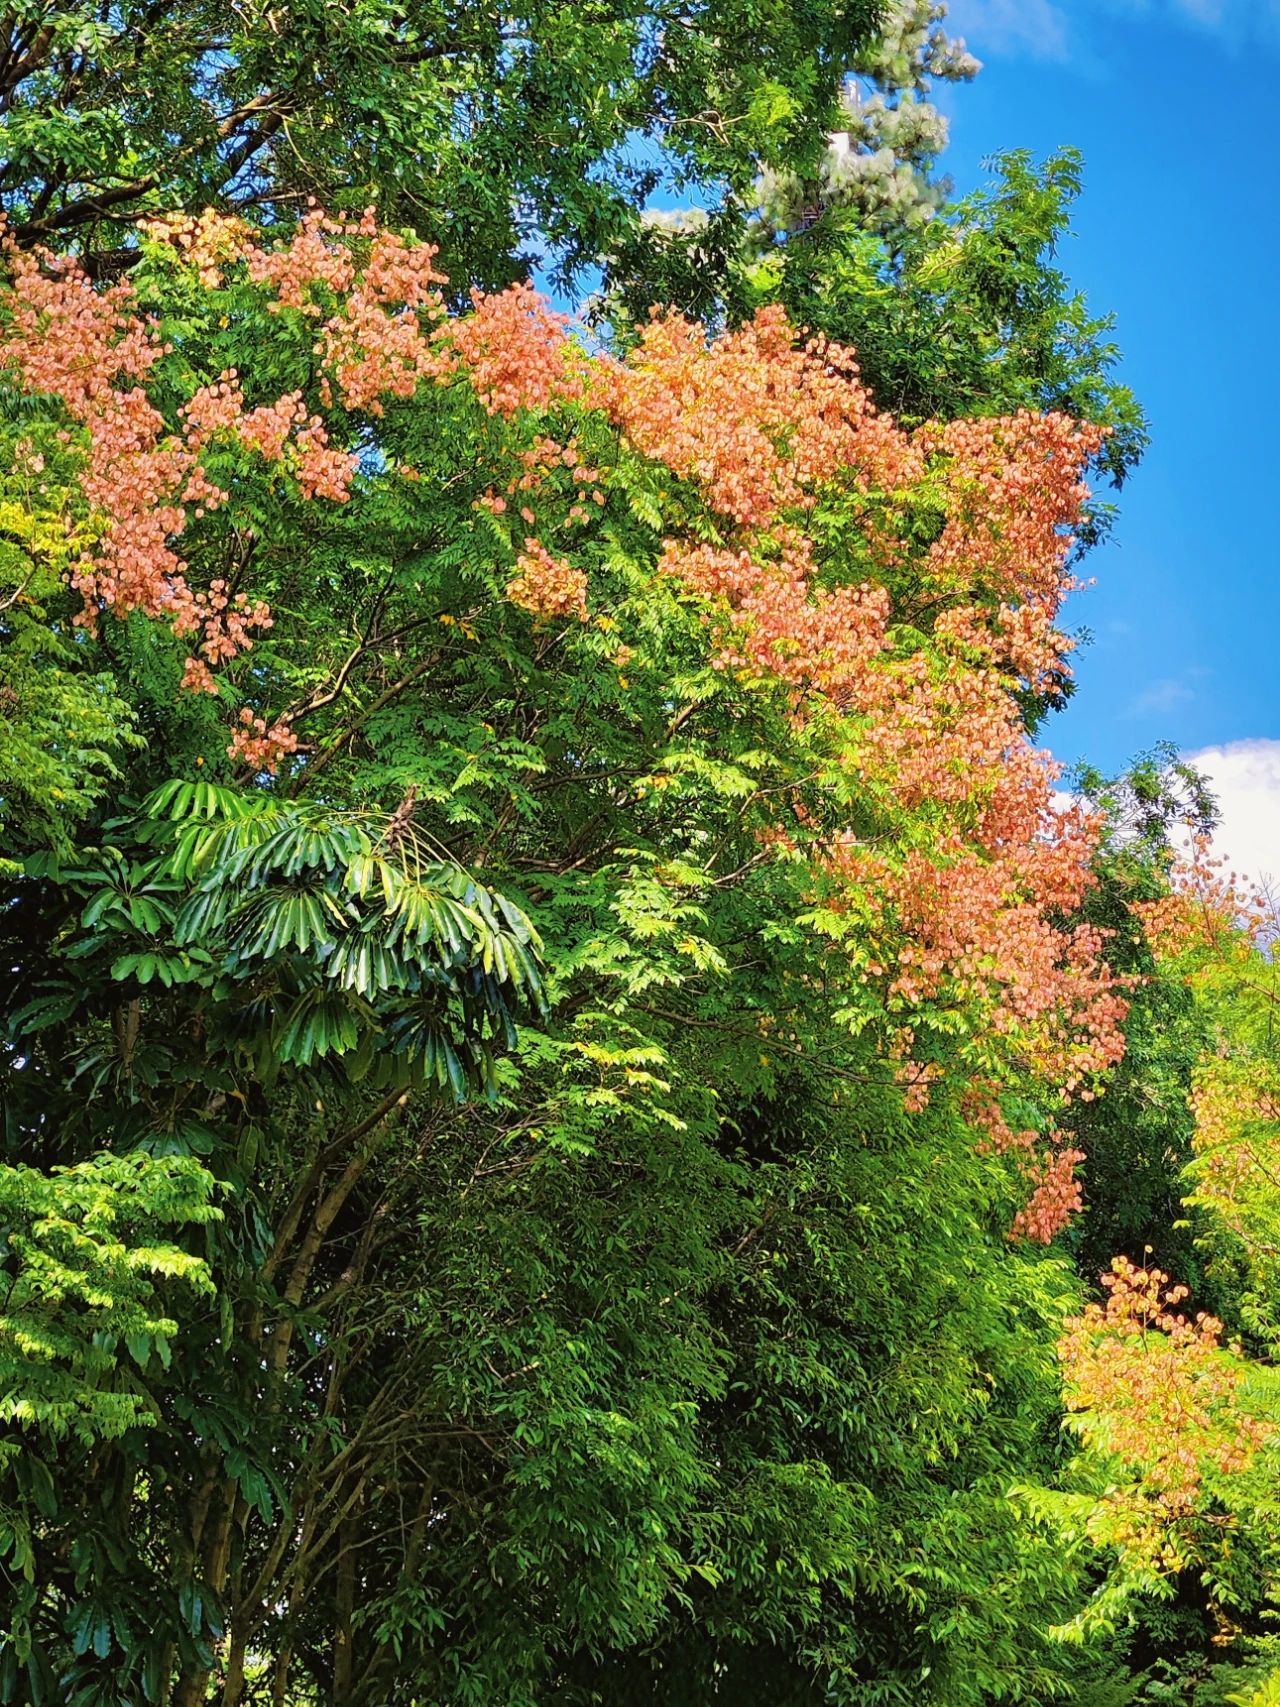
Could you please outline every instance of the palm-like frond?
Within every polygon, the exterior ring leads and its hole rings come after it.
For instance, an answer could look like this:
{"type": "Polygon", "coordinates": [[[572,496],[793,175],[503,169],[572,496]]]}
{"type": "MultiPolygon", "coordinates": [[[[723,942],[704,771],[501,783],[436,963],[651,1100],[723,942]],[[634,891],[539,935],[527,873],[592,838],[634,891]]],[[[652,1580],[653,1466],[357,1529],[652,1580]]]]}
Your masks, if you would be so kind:
{"type": "MultiPolygon", "coordinates": [[[[90,966],[109,966],[112,981],[137,986],[204,985],[203,1022],[241,1057],[247,1054],[267,1073],[323,1063],[371,1083],[433,1082],[460,1098],[472,1082],[492,1083],[492,1048],[514,1043],[517,1017],[544,1008],[538,934],[521,909],[417,835],[386,835],[386,819],[250,795],[208,783],[170,782],[147,799],[137,820],[116,829],[129,849],[105,848],[93,868],[56,874],[45,860],[40,876],[59,878],[82,898],[78,934],[64,944],[88,991],[90,966]]],[[[28,1022],[34,1030],[62,1015],[68,996],[52,1004],[35,991],[28,1022]]]]}

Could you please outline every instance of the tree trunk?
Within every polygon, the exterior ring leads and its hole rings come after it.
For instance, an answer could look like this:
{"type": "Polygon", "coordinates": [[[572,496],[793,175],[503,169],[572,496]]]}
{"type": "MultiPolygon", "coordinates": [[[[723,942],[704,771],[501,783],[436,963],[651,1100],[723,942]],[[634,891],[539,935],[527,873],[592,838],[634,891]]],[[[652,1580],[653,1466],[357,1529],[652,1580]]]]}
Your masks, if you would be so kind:
{"type": "Polygon", "coordinates": [[[357,1519],[349,1516],[341,1525],[338,1534],[338,1555],[336,1569],[333,1688],[332,1707],[349,1707],[354,1676],[354,1634],[352,1626],[356,1587],[357,1519]]]}
{"type": "Polygon", "coordinates": [[[245,1685],[245,1662],[248,1636],[244,1629],[232,1629],[226,1675],[222,1696],[221,1707],[240,1707],[245,1685]]]}

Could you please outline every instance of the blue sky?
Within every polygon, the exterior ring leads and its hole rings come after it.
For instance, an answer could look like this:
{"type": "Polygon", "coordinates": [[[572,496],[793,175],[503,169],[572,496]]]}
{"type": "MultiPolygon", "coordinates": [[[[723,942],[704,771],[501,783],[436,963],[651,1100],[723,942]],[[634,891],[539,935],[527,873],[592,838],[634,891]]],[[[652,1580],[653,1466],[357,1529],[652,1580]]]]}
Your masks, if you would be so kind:
{"type": "Polygon", "coordinates": [[[1045,731],[1057,755],[1114,768],[1163,737],[1199,754],[1219,785],[1240,865],[1265,870],[1267,847],[1280,839],[1280,552],[1280,350],[1276,330],[1280,105],[1269,94],[1280,66],[1280,0],[952,0],[949,23],[985,64],[977,79],[942,96],[953,127],[946,165],[962,191],[984,181],[983,159],[1002,148],[1025,147],[1040,155],[1072,143],[1085,157],[1085,190],[1062,265],[1096,308],[1115,311],[1125,377],[1149,412],[1154,443],[1123,494],[1115,540],[1089,560],[1097,586],[1077,596],[1070,614],[1094,636],[1076,660],[1081,692],[1045,731]]]}

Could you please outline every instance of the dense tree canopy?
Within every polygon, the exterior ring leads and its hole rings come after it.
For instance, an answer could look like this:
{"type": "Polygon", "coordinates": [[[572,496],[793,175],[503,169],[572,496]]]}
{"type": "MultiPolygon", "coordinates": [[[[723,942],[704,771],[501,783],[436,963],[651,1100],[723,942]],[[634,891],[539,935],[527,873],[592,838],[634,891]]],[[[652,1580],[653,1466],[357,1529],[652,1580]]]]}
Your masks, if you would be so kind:
{"type": "Polygon", "coordinates": [[[70,244],[107,270],[127,262],[138,218],[215,207],[269,221],[293,218],[309,195],[336,209],[377,202],[384,220],[431,234],[459,286],[504,284],[521,275],[531,249],[549,250],[569,278],[624,236],[664,175],[701,188],[726,208],[747,203],[759,165],[817,156],[835,114],[845,65],[877,15],[873,0],[708,0],[691,6],[537,0],[510,11],[470,3],[402,4],[395,0],[229,5],[217,0],[128,0],[112,7],[19,0],[0,21],[0,200],[20,241],[70,244]]]}
{"type": "Polygon", "coordinates": [[[1070,805],[1036,731],[1071,687],[1063,602],[1109,515],[1089,480],[1123,481],[1146,439],[1109,335],[1055,264],[1080,166],[1008,155],[991,189],[956,203],[932,174],[940,138],[926,80],[975,71],[937,5],[746,5],[679,7],[15,8],[0,29],[4,149],[0,381],[0,1700],[18,1707],[576,1707],[609,1701],[865,1707],[1274,1702],[1267,1620],[1276,1594],[1272,936],[1204,856],[1179,862],[1181,828],[1212,829],[1213,801],[1172,752],[1147,755],[1117,782],[1084,772],[1070,805]],[[590,334],[522,281],[534,258],[565,288],[603,276],[590,334]],[[704,204],[700,214],[646,218],[659,180],[704,204]],[[843,125],[844,172],[821,150],[843,125]]]}
{"type": "MultiPolygon", "coordinates": [[[[1119,1051],[1123,1004],[1090,927],[1054,923],[1085,889],[1096,820],[1050,809],[1053,770],[1029,745],[1009,683],[1052,677],[1069,536],[1096,436],[1059,416],[904,430],[874,409],[839,347],[799,340],[778,310],[715,340],[677,316],[655,320],[625,364],[585,353],[539,300],[518,288],[450,317],[432,250],[314,214],[283,244],[218,221],[152,226],[143,265],[110,291],[12,250],[7,352],[13,374],[47,402],[15,423],[14,456],[83,532],[68,545],[77,654],[129,676],[146,749],[119,748],[124,796],[139,804],[63,854],[28,860],[6,907],[6,957],[29,999],[15,1014],[5,1107],[19,1154],[40,1141],[46,1166],[92,1168],[103,1116],[132,1149],[147,1236],[192,1217],[209,1231],[186,1292],[64,1281],[140,1369],[32,1339],[58,1390],[23,1417],[52,1455],[89,1452],[132,1490],[97,1526],[82,1506],[28,1514],[12,1531],[39,1662],[61,1676],[55,1633],[81,1603],[59,1536],[97,1534],[130,1596],[174,1609],[140,1641],[129,1615],[71,1665],[77,1691],[154,1689],[176,1667],[179,1701],[200,1700],[224,1618],[229,1703],[266,1625],[284,1677],[316,1675],[343,1700],[409,1614],[424,1698],[538,1689],[600,1647],[658,1642],[694,1580],[720,1593],[725,1631],[705,1661],[718,1676],[759,1617],[798,1678],[938,1680],[1019,1675],[1015,1628],[900,1647],[919,1618],[907,1560],[870,1565],[866,1427],[822,1414],[866,1382],[912,1414],[883,1309],[846,1339],[866,1277],[802,1237],[805,1210],[893,1216],[911,1143],[924,1144],[917,1196],[943,1158],[990,1274],[975,1294],[939,1293],[934,1418],[887,1478],[916,1526],[953,1521],[952,1500],[999,1501],[991,1467],[1019,1435],[987,1413],[1008,1404],[1034,1441],[1053,1389],[1000,1358],[1000,1297],[1052,1319],[1054,1285],[1007,1250],[1007,1229],[1047,1240],[1073,1200],[1073,1149],[1054,1145],[1054,1101],[1090,1084],[1119,1051]],[[636,1355],[620,1298],[581,1343],[583,1301],[611,1284],[566,1226],[565,1189],[582,1230],[603,1212],[602,1250],[646,1251],[645,1317],[664,1261],[687,1329],[636,1355]],[[507,1583],[500,1636],[473,1602],[433,1620],[395,1571],[375,1592],[389,1504],[401,1561],[415,1531],[457,1531],[455,1561],[431,1545],[443,1605],[480,1566],[507,1583]],[[480,1309],[500,1336],[470,1374],[396,1316],[480,1309]],[[887,1618],[886,1647],[834,1627],[817,1589],[854,1563],[887,1618]],[[752,1584],[815,1500],[832,1530],[805,1586],[752,1584]],[[768,1374],[780,1311],[807,1321],[826,1272],[842,1335],[768,1374]],[[526,1256],[484,1259],[494,1204],[536,1194],[518,1229],[526,1256]],[[478,1051],[541,991],[544,960],[550,1023],[523,1027],[505,1065],[478,1051]],[[568,1454],[607,1471],[597,1491],[576,1472],[580,1515],[559,1511],[568,1454]],[[958,1456],[956,1488],[935,1515],[926,1464],[958,1456]],[[399,1225],[424,1177],[447,1224],[399,1225]],[[627,1179],[643,1186],[634,1231],[609,1230],[627,1179]],[[469,1062],[490,1074],[491,1113],[465,1102],[469,1062]],[[783,1419],[811,1378],[818,1410],[799,1433],[783,1419]],[[615,1538],[571,1567],[574,1526],[615,1538]],[[898,1130],[888,1204],[871,1160],[898,1130]],[[125,1471],[149,1425],[168,1445],[125,1471]],[[477,1480],[494,1519],[463,1522],[477,1480]],[[604,1374],[625,1355],[629,1398],[604,1374]],[[457,1239],[465,1272],[436,1268],[457,1239]]],[[[1027,1593],[1062,1594],[1046,1550],[1027,1593]]]]}

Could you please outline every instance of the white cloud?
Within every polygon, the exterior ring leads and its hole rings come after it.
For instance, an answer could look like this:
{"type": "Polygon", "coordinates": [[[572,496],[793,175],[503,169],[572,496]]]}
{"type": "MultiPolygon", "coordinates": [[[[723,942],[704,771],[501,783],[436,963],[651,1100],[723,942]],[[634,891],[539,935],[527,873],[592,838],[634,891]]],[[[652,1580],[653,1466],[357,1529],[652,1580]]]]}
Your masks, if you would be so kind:
{"type": "Polygon", "coordinates": [[[975,53],[1026,55],[1036,58],[1059,60],[1068,57],[1069,45],[1068,21],[1063,7],[1052,0],[953,0],[948,9],[947,29],[964,37],[975,53]]]}
{"type": "Polygon", "coordinates": [[[1215,838],[1215,848],[1244,879],[1280,878],[1280,739],[1247,739],[1206,748],[1186,755],[1187,760],[1207,776],[1221,811],[1221,824],[1215,838]]]}
{"type": "MultiPolygon", "coordinates": [[[[1204,775],[1219,809],[1220,821],[1214,836],[1214,851],[1247,886],[1261,880],[1274,880],[1269,886],[1280,890],[1280,739],[1257,738],[1234,741],[1178,755],[1204,775]]],[[[1057,788],[1049,797],[1052,810],[1061,813],[1079,801],[1079,795],[1057,788]]],[[[1176,826],[1173,831],[1174,845],[1189,853],[1191,844],[1190,832],[1176,826]]]]}
{"type": "Polygon", "coordinates": [[[1164,678],[1152,682],[1132,701],[1128,708],[1131,715],[1143,716],[1166,713],[1193,698],[1193,689],[1184,681],[1173,678],[1164,678]]]}
{"type": "Polygon", "coordinates": [[[1074,58],[1078,66],[1095,70],[1099,54],[1105,57],[1108,33],[1119,15],[1145,19],[1148,28],[1187,25],[1237,48],[1252,43],[1280,44],[1280,0],[950,0],[947,28],[964,36],[976,54],[1058,60],[1074,58]]]}
{"type": "Polygon", "coordinates": [[[1173,10],[1193,24],[1238,43],[1254,40],[1280,40],[1280,3],[1276,0],[1173,0],[1173,10]]]}

